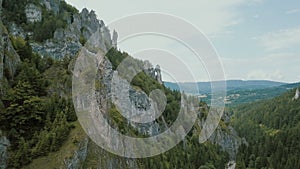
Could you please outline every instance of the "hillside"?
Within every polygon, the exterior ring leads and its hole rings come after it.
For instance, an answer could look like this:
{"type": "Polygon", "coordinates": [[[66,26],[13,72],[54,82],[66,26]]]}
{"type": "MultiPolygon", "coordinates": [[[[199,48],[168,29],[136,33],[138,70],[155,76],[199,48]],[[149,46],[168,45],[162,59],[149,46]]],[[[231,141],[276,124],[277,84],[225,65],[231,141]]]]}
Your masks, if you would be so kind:
{"type": "Polygon", "coordinates": [[[281,95],[270,100],[260,101],[239,106],[231,109],[233,116],[232,124],[239,134],[243,137],[245,137],[249,145],[245,145],[240,148],[237,158],[237,166],[240,168],[264,168],[285,169],[300,168],[300,159],[299,161],[300,151],[299,137],[300,129],[300,100],[293,99],[296,89],[293,89],[281,95]]]}
{"type": "MultiPolygon", "coordinates": [[[[111,168],[139,168],[143,169],[158,168],[224,168],[229,160],[234,160],[239,146],[242,142],[232,127],[229,126],[228,121],[223,118],[217,130],[205,144],[199,144],[199,134],[210,108],[204,103],[165,87],[157,74],[161,72],[143,61],[133,59],[133,65],[147,65],[147,67],[141,66],[142,72],[136,75],[132,81],[128,81],[120,75],[127,73],[117,70],[118,65],[126,58],[131,58],[127,53],[116,50],[116,32],[111,32],[105,25],[103,21],[97,19],[95,12],[84,9],[80,12],[62,0],[29,0],[25,1],[15,0],[1,0],[0,43],[0,138],[0,168],[111,168]],[[201,109],[196,109],[197,117],[196,124],[184,124],[193,126],[186,138],[171,150],[157,156],[141,159],[130,159],[111,154],[97,146],[85,133],[77,118],[72,99],[72,78],[76,60],[80,57],[80,49],[86,49],[89,53],[93,54],[95,48],[100,50],[106,54],[97,73],[97,79],[94,84],[99,105],[102,109],[109,124],[123,134],[132,137],[142,138],[154,136],[165,131],[174,123],[180,110],[181,97],[200,105],[201,109]],[[161,89],[166,96],[167,102],[165,110],[159,118],[152,122],[145,124],[132,123],[123,117],[110,97],[110,84],[113,73],[121,76],[119,80],[121,85],[128,85],[130,89],[129,101],[135,105],[137,109],[147,110],[149,106],[149,100],[148,95],[155,89],[161,89]],[[98,35],[98,40],[90,40],[91,35],[98,35]],[[91,51],[90,46],[95,47],[91,51]]],[[[84,76],[88,76],[89,70],[83,69],[84,76]]],[[[124,88],[119,91],[123,92],[124,88]]],[[[188,110],[192,110],[191,106],[188,110]]]]}

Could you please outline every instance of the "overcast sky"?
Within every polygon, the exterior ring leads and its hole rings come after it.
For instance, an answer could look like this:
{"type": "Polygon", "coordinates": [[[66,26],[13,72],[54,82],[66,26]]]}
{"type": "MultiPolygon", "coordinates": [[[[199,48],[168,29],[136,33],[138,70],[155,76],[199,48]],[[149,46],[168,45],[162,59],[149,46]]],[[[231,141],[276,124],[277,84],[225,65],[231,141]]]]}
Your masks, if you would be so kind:
{"type": "MultiPolygon", "coordinates": [[[[222,62],[226,79],[241,79],[245,80],[262,79],[289,82],[300,82],[300,0],[289,0],[285,1],[275,0],[210,0],[191,0],[187,1],[171,0],[122,0],[118,1],[114,0],[65,0],[80,10],[85,7],[96,12],[98,18],[102,20],[108,25],[114,21],[122,17],[134,14],[148,12],[158,12],[172,15],[181,18],[194,25],[205,34],[214,46],[219,55],[222,62]]],[[[158,61],[162,68],[170,66],[170,53],[175,53],[177,60],[184,60],[186,64],[197,78],[192,79],[184,73],[180,73],[178,66],[172,69],[165,71],[163,75],[164,80],[172,80],[171,75],[176,73],[176,81],[206,81],[211,80],[203,65],[194,62],[192,58],[192,53],[185,51],[184,47],[180,47],[169,39],[164,38],[144,36],[131,39],[119,45],[120,49],[134,55],[138,51],[149,48],[159,48],[162,52],[154,52],[160,56],[164,53],[169,53],[164,59],[155,57],[151,60],[155,65],[158,61]],[[170,78],[167,74],[171,74],[170,78]]]]}

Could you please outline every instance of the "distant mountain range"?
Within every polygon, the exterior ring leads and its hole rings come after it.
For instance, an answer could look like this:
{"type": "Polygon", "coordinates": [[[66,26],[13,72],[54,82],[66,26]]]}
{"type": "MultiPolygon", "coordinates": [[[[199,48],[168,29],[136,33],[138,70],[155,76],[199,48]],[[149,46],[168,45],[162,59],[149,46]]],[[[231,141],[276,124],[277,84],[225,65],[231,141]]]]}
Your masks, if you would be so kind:
{"type": "Polygon", "coordinates": [[[170,88],[174,90],[180,90],[180,89],[186,93],[195,94],[207,94],[211,93],[211,85],[212,83],[217,86],[226,83],[227,91],[234,90],[246,90],[244,89],[251,90],[260,89],[279,86],[286,84],[287,83],[262,80],[252,80],[248,81],[240,80],[228,80],[226,81],[205,82],[188,82],[178,83],[168,82],[164,82],[165,86],[170,88]]]}
{"type": "MultiPolygon", "coordinates": [[[[238,80],[226,80],[227,95],[224,99],[226,103],[230,105],[234,105],[251,102],[264,99],[269,99],[277,96],[289,90],[300,86],[300,83],[295,83],[291,84],[280,82],[271,81],[263,80],[252,80],[248,81],[238,80]]],[[[211,95],[211,82],[183,83],[178,84],[170,82],[164,82],[165,86],[166,86],[174,90],[180,90],[186,93],[194,95],[199,97],[203,101],[210,103],[211,95]]],[[[212,83],[217,86],[224,83],[224,81],[217,81],[212,83]]]]}

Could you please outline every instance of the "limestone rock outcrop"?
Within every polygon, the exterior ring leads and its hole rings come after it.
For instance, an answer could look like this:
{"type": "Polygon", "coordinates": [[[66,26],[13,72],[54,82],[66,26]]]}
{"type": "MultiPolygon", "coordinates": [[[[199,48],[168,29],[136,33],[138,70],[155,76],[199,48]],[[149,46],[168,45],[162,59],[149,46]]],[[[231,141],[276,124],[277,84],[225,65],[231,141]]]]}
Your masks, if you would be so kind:
{"type": "Polygon", "coordinates": [[[46,5],[44,6],[48,9],[46,10],[50,10],[53,11],[56,15],[59,11],[59,7],[60,3],[61,0],[42,0],[39,2],[43,5],[46,5]]]}
{"type": "Polygon", "coordinates": [[[72,158],[70,159],[65,159],[65,162],[64,160],[67,169],[79,169],[82,164],[86,159],[88,152],[88,145],[89,141],[88,137],[86,137],[79,143],[78,150],[74,152],[74,154],[72,158]]]}
{"type": "Polygon", "coordinates": [[[25,9],[26,19],[27,17],[27,22],[32,22],[30,23],[36,22],[40,22],[42,19],[42,10],[37,6],[33,4],[30,4],[26,5],[25,9]]]}
{"type": "MultiPolygon", "coordinates": [[[[2,4],[3,0],[0,0],[0,14],[3,14],[2,13],[2,4]]],[[[1,15],[1,16],[2,16],[3,15],[1,15]]],[[[2,18],[1,17],[1,19],[2,19],[2,18]]]]}
{"type": "Polygon", "coordinates": [[[292,100],[298,100],[300,96],[299,88],[298,87],[295,93],[295,95],[292,100]]]}
{"type": "MultiPolygon", "coordinates": [[[[238,134],[232,126],[228,125],[227,124],[226,128],[223,127],[223,129],[220,124],[208,140],[212,142],[212,143],[220,145],[222,149],[228,153],[229,155],[230,160],[233,162],[236,160],[236,156],[238,152],[239,147],[243,144],[247,145],[248,144],[245,138],[240,138],[238,134]]],[[[230,115],[225,112],[222,117],[222,122],[220,123],[226,123],[228,124],[230,121],[230,115]]]]}
{"type": "Polygon", "coordinates": [[[156,65],[155,69],[152,64],[148,61],[145,61],[144,64],[144,72],[148,75],[154,79],[158,81],[159,84],[163,84],[161,72],[160,66],[158,65],[156,65]]]}
{"type": "Polygon", "coordinates": [[[3,79],[4,73],[6,76],[13,77],[16,71],[18,63],[20,62],[20,57],[17,53],[13,47],[11,42],[9,38],[8,32],[6,28],[2,23],[0,20],[0,36],[1,34],[0,41],[0,80],[3,79]]]}
{"type": "Polygon", "coordinates": [[[10,144],[9,140],[6,137],[2,136],[1,135],[1,130],[0,133],[0,169],[5,169],[7,166],[7,161],[8,155],[7,150],[10,144]]]}
{"type": "Polygon", "coordinates": [[[89,11],[84,8],[81,13],[73,15],[73,18],[70,20],[74,21],[64,29],[61,28],[56,30],[54,33],[54,37],[41,44],[39,43],[31,43],[33,50],[43,56],[50,56],[57,59],[61,59],[66,56],[72,57],[76,55],[83,46],[83,42],[90,40],[95,33],[99,32],[100,36],[97,36],[99,41],[99,46],[106,52],[112,47],[117,46],[116,42],[117,40],[117,33],[115,32],[113,38],[111,36],[110,31],[105,25],[103,21],[97,19],[97,17],[94,11],[89,11]],[[114,39],[114,45],[112,39],[114,39]]]}

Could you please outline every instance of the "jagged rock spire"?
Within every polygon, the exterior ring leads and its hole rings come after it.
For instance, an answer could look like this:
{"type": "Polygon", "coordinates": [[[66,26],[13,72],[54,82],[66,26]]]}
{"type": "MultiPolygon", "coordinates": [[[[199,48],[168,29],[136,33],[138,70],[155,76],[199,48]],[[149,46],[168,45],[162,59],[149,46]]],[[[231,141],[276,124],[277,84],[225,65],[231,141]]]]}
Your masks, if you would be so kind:
{"type": "Polygon", "coordinates": [[[298,100],[300,96],[299,88],[298,87],[295,93],[295,95],[292,100],[298,100]]]}
{"type": "Polygon", "coordinates": [[[162,79],[161,70],[159,65],[156,65],[155,72],[156,80],[161,84],[163,84],[162,79]]]}
{"type": "Polygon", "coordinates": [[[3,0],[0,0],[0,21],[2,21],[2,6],[3,0]]]}
{"type": "Polygon", "coordinates": [[[112,46],[117,49],[117,44],[118,34],[114,29],[112,39],[112,46]]]}

